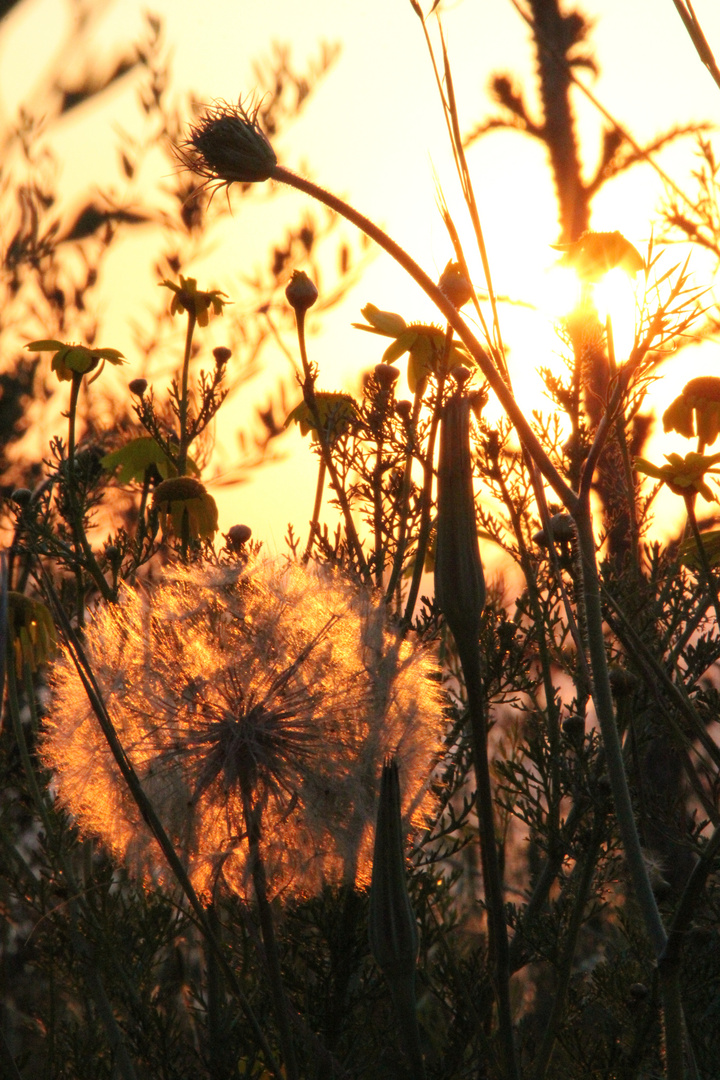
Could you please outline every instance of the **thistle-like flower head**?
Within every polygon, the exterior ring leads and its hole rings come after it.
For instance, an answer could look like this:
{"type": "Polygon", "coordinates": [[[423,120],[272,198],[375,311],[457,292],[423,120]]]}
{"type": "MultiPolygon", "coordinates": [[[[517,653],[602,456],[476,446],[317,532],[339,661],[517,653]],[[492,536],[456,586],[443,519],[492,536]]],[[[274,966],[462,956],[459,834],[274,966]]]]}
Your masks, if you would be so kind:
{"type": "MultiPolygon", "coordinates": [[[[229,567],[208,565],[176,569],[145,594],[124,588],[119,603],[99,610],[86,633],[85,647],[122,744],[164,826],[183,858],[196,890],[209,896],[219,879],[241,894],[248,888],[248,810],[261,820],[261,847],[271,889],[307,894],[328,883],[368,881],[375,805],[382,761],[387,753],[396,753],[403,766],[405,823],[425,813],[441,721],[428,653],[402,640],[388,627],[383,603],[328,569],[247,561],[229,567]]],[[[127,790],[97,724],[69,654],[53,666],[53,702],[43,743],[43,759],[56,773],[59,796],[85,833],[97,835],[142,880],[167,881],[164,861],[127,790]]]]}
{"type": "Polygon", "coordinates": [[[259,107],[246,109],[240,100],[236,106],[223,101],[218,101],[205,109],[197,121],[190,129],[187,140],[178,148],[178,157],[187,168],[210,183],[228,186],[233,183],[252,183],[264,181],[272,177],[277,161],[275,153],[257,120],[259,107]]]}

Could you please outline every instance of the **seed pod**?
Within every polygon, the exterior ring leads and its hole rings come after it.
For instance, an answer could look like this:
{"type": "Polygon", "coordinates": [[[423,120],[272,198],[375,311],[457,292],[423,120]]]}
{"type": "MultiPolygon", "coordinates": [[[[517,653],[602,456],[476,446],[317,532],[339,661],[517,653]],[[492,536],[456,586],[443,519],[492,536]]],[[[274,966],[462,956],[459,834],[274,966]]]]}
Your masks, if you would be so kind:
{"type": "Polygon", "coordinates": [[[456,395],[446,406],[441,424],[438,481],[438,502],[435,568],[435,597],[459,646],[477,642],[486,591],[477,533],[470,447],[470,400],[456,395]]]}

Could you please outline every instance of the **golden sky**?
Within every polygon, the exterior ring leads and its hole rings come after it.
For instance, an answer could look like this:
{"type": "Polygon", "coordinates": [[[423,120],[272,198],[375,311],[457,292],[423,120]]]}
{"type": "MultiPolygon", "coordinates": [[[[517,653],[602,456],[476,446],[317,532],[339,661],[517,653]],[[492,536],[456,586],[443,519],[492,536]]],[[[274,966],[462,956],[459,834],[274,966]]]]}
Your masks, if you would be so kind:
{"type": "MultiPolygon", "coordinates": [[[[234,100],[254,89],[253,61],[269,54],[273,42],[290,42],[299,68],[321,40],[340,43],[343,51],[302,114],[276,145],[280,160],[343,195],[384,225],[433,276],[441,271],[452,252],[436,209],[433,170],[437,172],[453,211],[461,214],[441,112],[420,26],[407,0],[219,0],[201,5],[183,0],[155,0],[150,9],[164,18],[177,98],[191,89],[201,98],[234,100]]],[[[676,124],[720,118],[720,92],[699,62],[671,0],[590,0],[579,7],[591,18],[599,76],[581,75],[604,105],[641,142],[676,124]]],[[[542,148],[512,132],[488,135],[469,154],[496,290],[540,304],[547,295],[542,272],[557,259],[549,245],[557,239],[556,208],[542,148]]],[[[442,6],[462,123],[466,129],[492,109],[486,90],[491,73],[508,70],[527,83],[529,102],[535,103],[532,57],[527,29],[509,0],[457,0],[442,6]]],[[[434,317],[424,297],[383,254],[377,256],[348,297],[325,317],[310,345],[325,389],[353,389],[361,373],[381,357],[376,341],[349,328],[366,302],[400,311],[408,320],[434,317]]],[[[6,123],[21,100],[43,101],[38,72],[58,54],[71,65],[82,63],[68,37],[67,8],[60,0],[28,0],[6,21],[0,46],[0,117],[6,123]]],[[[232,495],[219,490],[222,529],[241,519],[270,544],[280,548],[288,519],[296,522],[302,534],[310,513],[315,472],[306,447],[293,433],[286,442],[287,462],[264,470],[232,495]]],[[[134,90],[123,86],[109,96],[100,117],[78,114],[60,134],[57,146],[69,191],[79,174],[100,184],[107,178],[118,126],[133,124],[134,90]]],[[[292,192],[275,205],[276,223],[262,213],[252,222],[243,211],[228,224],[225,241],[207,253],[201,265],[186,268],[205,287],[219,287],[231,296],[241,267],[257,265],[287,220],[296,219],[303,202],[292,192]]],[[[620,229],[643,252],[656,220],[663,183],[645,165],[608,186],[594,203],[594,229],[620,229]]],[[[542,403],[530,373],[540,363],[551,363],[554,346],[550,316],[519,317],[515,308],[503,314],[503,330],[511,346],[511,366],[534,406],[542,403]]],[[[98,57],[141,34],[147,2],[91,3],[100,12],[95,39],[98,57]]],[[[107,312],[113,338],[101,342],[124,350],[133,366],[131,342],[124,341],[126,306],[135,309],[149,289],[125,266],[107,312]]],[[[662,409],[689,376],[714,370],[716,348],[689,352],[657,389],[662,409]]],[[[593,105],[575,95],[584,162],[591,173],[598,151],[602,123],[593,105]]],[[[258,380],[226,419],[217,437],[231,445],[235,429],[267,395],[266,384],[258,380]]],[[[685,186],[694,160],[690,139],[661,154],[660,165],[685,186]]],[[[694,6],[716,55],[720,55],[720,4],[715,0],[696,0],[694,6]]],[[[266,379],[288,372],[287,359],[267,359],[266,379]]],[[[655,456],[677,447],[667,439],[659,439],[655,456]]]]}

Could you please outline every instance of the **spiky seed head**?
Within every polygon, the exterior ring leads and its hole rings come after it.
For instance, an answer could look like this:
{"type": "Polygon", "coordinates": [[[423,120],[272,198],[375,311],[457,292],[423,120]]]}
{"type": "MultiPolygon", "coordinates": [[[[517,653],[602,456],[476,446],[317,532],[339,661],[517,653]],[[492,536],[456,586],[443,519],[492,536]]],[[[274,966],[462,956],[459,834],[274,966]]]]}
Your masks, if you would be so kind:
{"type": "Polygon", "coordinates": [[[251,183],[262,182],[272,177],[277,163],[275,152],[257,120],[259,105],[246,109],[240,100],[236,106],[223,101],[217,101],[205,109],[197,121],[190,129],[188,138],[177,150],[180,159],[188,169],[208,182],[228,187],[233,183],[251,183]]]}

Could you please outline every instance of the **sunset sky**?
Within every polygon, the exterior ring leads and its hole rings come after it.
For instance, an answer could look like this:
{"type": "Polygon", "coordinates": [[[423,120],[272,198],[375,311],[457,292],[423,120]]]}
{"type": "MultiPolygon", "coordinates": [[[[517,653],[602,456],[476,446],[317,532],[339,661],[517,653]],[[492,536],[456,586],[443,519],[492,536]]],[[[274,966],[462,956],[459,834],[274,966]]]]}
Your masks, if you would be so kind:
{"type": "MultiPolygon", "coordinates": [[[[268,56],[273,42],[290,43],[298,67],[318,51],[318,41],[339,42],[343,50],[299,118],[275,145],[281,161],[343,195],[384,226],[435,277],[452,253],[435,204],[434,169],[454,213],[462,216],[442,116],[420,25],[407,0],[263,0],[222,0],[200,5],[181,0],[156,0],[149,8],[163,18],[178,100],[191,89],[201,99],[237,99],[254,89],[253,61],[268,56]]],[[[580,74],[606,108],[641,142],[676,124],[720,120],[720,93],[698,59],[671,0],[591,0],[578,6],[594,21],[592,40],[601,75],[580,74]]],[[[557,239],[556,205],[542,148],[516,133],[499,133],[483,138],[468,154],[497,290],[542,306],[549,293],[542,274],[558,257],[548,246],[557,239]]],[[[528,30],[509,0],[456,0],[441,6],[463,127],[467,129],[494,109],[486,91],[491,73],[509,70],[525,84],[529,103],[536,104],[528,30]]],[[[399,311],[409,320],[434,318],[425,298],[384,255],[378,254],[347,298],[324,318],[310,344],[323,388],[352,390],[383,352],[375,340],[350,329],[365,302],[399,311]]],[[[58,54],[80,64],[67,37],[69,22],[62,0],[28,0],[5,21],[0,47],[0,119],[8,124],[21,100],[42,101],[41,71],[58,54]]],[[[232,495],[219,490],[222,529],[241,519],[272,546],[280,547],[288,519],[303,532],[311,510],[314,470],[305,444],[293,433],[285,442],[286,463],[263,471],[232,495]]],[[[68,192],[79,176],[107,180],[118,126],[133,127],[134,88],[120,86],[109,95],[100,115],[76,115],[60,133],[56,144],[68,192]]],[[[221,288],[231,296],[239,272],[259,263],[287,223],[297,219],[303,201],[290,192],[276,204],[277,225],[238,214],[228,225],[228,236],[196,266],[185,268],[205,286],[221,288]]],[[[594,204],[593,228],[622,231],[643,252],[655,223],[663,184],[647,165],[608,185],[594,204]]],[[[518,384],[529,389],[528,408],[542,403],[530,373],[540,363],[551,363],[554,346],[549,312],[531,318],[505,308],[502,327],[511,347],[511,368],[518,384]]],[[[95,37],[99,57],[141,35],[147,3],[122,0],[105,6],[95,37]]],[[[125,350],[134,376],[131,342],[124,341],[125,307],[141,304],[129,266],[106,312],[111,338],[101,342],[125,350]]],[[[656,390],[661,410],[690,376],[716,370],[716,345],[688,352],[656,390]]],[[[584,162],[591,173],[598,151],[602,123],[593,105],[575,95],[584,162]]],[[[687,138],[659,156],[662,168],[688,190],[694,145],[687,138]]],[[[268,381],[256,380],[217,435],[226,440],[267,395],[268,381]]],[[[696,0],[694,6],[716,55],[720,55],[720,4],[715,0],[696,0]]],[[[265,380],[289,373],[286,358],[268,359],[265,380]]],[[[678,447],[661,433],[651,446],[655,457],[678,447]]]]}

